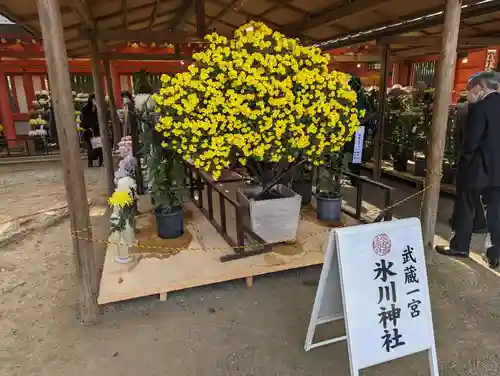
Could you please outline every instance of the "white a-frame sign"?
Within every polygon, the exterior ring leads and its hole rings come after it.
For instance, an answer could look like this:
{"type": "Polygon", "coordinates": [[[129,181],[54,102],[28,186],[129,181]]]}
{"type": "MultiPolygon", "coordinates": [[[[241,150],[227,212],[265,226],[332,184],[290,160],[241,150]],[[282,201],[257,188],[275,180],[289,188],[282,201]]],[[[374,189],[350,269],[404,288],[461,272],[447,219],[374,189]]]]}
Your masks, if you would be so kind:
{"type": "Polygon", "coordinates": [[[420,221],[416,218],[412,218],[337,229],[331,233],[318,288],[313,308],[305,344],[305,351],[347,339],[351,376],[359,376],[359,370],[419,352],[428,351],[431,376],[439,376],[423,246],[420,221]],[[313,344],[314,333],[317,325],[337,320],[345,318],[346,335],[313,344]]]}

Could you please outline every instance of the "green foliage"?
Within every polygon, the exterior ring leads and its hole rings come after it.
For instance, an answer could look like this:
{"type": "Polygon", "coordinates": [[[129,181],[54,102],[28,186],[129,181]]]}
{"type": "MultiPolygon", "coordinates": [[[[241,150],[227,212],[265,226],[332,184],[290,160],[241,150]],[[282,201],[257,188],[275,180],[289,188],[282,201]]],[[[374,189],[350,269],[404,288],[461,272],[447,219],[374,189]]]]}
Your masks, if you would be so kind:
{"type": "Polygon", "coordinates": [[[318,173],[318,182],[316,192],[330,198],[338,198],[342,197],[341,191],[342,187],[342,170],[347,163],[343,152],[339,152],[328,154],[328,164],[319,168],[318,173]]]}
{"type": "Polygon", "coordinates": [[[455,136],[456,123],[457,117],[457,113],[456,108],[451,108],[449,114],[448,118],[447,131],[445,142],[444,155],[444,161],[451,165],[455,165],[457,161],[457,156],[455,136]]]}
{"type": "Polygon", "coordinates": [[[306,162],[299,165],[295,171],[294,171],[293,175],[293,179],[294,181],[303,182],[311,182],[313,179],[313,165],[310,163],[306,162]]]}
{"type": "Polygon", "coordinates": [[[415,130],[420,114],[417,108],[417,112],[411,107],[410,98],[408,95],[398,95],[388,99],[388,127],[390,130],[390,138],[392,153],[395,157],[407,156],[412,151],[415,130]]]}
{"type": "Polygon", "coordinates": [[[133,222],[136,212],[136,205],[134,202],[134,205],[126,206],[120,209],[118,219],[111,217],[110,220],[110,231],[111,233],[123,231],[125,228],[128,221],[129,226],[133,228],[133,222]]]}
{"type": "Polygon", "coordinates": [[[161,137],[154,128],[155,121],[154,114],[144,113],[141,118],[143,129],[141,135],[142,147],[141,154],[145,156],[148,162],[149,176],[151,183],[151,195],[155,208],[159,209],[163,212],[168,213],[173,211],[181,206],[184,200],[186,193],[184,164],[177,153],[161,148],[161,137]]]}
{"type": "Polygon", "coordinates": [[[140,71],[136,73],[135,72],[133,76],[134,90],[135,94],[152,94],[153,92],[153,82],[151,74],[149,73],[145,70],[140,70],[140,71]]]}

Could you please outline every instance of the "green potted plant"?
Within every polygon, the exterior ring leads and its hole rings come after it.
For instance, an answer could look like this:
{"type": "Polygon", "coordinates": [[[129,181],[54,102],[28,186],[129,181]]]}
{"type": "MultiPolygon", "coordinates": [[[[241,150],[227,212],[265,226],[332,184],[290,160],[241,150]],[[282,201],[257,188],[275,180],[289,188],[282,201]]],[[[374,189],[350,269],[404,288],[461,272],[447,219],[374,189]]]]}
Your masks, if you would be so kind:
{"type": "Polygon", "coordinates": [[[184,165],[179,155],[168,149],[164,149],[161,145],[161,137],[154,128],[155,120],[155,115],[146,113],[141,116],[141,123],[144,131],[141,134],[143,147],[141,153],[147,159],[149,185],[151,194],[151,199],[154,209],[158,237],[167,239],[181,237],[184,233],[184,209],[183,204],[185,196],[185,174],[184,165]]]}
{"type": "Polygon", "coordinates": [[[339,221],[341,216],[341,212],[342,194],[341,190],[342,186],[342,169],[345,163],[343,152],[337,152],[335,153],[331,153],[328,157],[328,164],[319,168],[318,173],[318,181],[315,194],[317,209],[317,215],[318,219],[327,222],[332,222],[339,221]]]}
{"type": "Polygon", "coordinates": [[[407,94],[402,94],[388,98],[388,107],[389,111],[388,124],[391,133],[390,136],[390,148],[393,161],[393,166],[396,171],[407,171],[407,163],[412,154],[413,140],[413,127],[414,113],[411,108],[410,103],[410,96],[407,94]]]}
{"type": "Polygon", "coordinates": [[[421,116],[417,121],[417,125],[415,135],[414,158],[415,165],[414,166],[414,175],[421,177],[425,177],[426,173],[429,135],[432,122],[432,115],[434,96],[434,89],[425,89],[418,92],[415,102],[415,106],[420,108],[421,116]]]}

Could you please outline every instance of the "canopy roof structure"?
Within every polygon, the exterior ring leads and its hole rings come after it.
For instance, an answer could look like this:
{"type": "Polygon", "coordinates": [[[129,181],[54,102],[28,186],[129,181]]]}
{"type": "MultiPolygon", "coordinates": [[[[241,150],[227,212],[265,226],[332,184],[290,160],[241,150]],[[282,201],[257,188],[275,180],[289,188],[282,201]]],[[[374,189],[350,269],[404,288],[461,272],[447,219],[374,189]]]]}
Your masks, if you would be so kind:
{"type": "MultiPolygon", "coordinates": [[[[223,34],[229,34],[236,28],[250,20],[261,20],[272,28],[300,38],[305,42],[322,44],[327,48],[356,43],[360,36],[366,40],[373,39],[374,34],[365,32],[379,28],[385,30],[387,25],[400,24],[444,10],[444,0],[422,0],[418,1],[396,0],[199,0],[59,0],[64,29],[64,35],[69,56],[79,57],[88,53],[88,32],[92,32],[108,46],[125,41],[161,42],[176,43],[197,42],[201,32],[214,30],[223,34]]],[[[40,28],[35,0],[3,0],[0,6],[0,13],[24,27],[36,36],[40,36],[40,28]]],[[[468,5],[482,2],[467,0],[463,4],[468,5]]],[[[436,24],[443,21],[437,16],[436,24]]]]}
{"type": "MultiPolygon", "coordinates": [[[[458,43],[458,52],[476,48],[500,45],[500,1],[492,1],[487,4],[482,4],[488,7],[487,13],[483,8],[481,13],[477,12],[464,12],[460,27],[460,31],[458,43]]],[[[440,43],[443,30],[442,24],[435,24],[418,31],[398,36],[393,36],[383,37],[377,41],[380,44],[390,44],[392,53],[398,58],[404,58],[419,57],[424,55],[440,53],[440,43]]]]}

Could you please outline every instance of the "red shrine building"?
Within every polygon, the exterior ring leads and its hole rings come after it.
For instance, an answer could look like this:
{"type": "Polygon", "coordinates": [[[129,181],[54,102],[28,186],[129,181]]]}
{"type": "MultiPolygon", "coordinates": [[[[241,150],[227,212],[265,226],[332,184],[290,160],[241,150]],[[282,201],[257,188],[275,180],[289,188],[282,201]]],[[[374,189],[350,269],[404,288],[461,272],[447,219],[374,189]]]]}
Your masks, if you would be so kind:
{"type": "MultiPolygon", "coordinates": [[[[22,28],[14,24],[0,24],[0,122],[3,126],[4,137],[8,140],[19,139],[27,136],[30,130],[29,121],[29,113],[32,108],[36,92],[49,89],[48,77],[43,48],[43,41],[36,39],[22,28]]],[[[159,76],[164,73],[174,73],[184,71],[190,63],[192,53],[196,52],[197,44],[189,44],[174,46],[166,43],[162,44],[152,43],[148,45],[138,42],[118,46],[109,54],[111,61],[112,88],[107,87],[105,77],[101,77],[107,94],[112,89],[119,106],[121,101],[120,94],[124,89],[134,93],[134,74],[140,71],[146,71],[154,76],[159,76]]],[[[92,75],[90,59],[86,57],[76,58],[69,58],[69,69],[74,92],[89,92],[93,91],[92,75]]]]}

